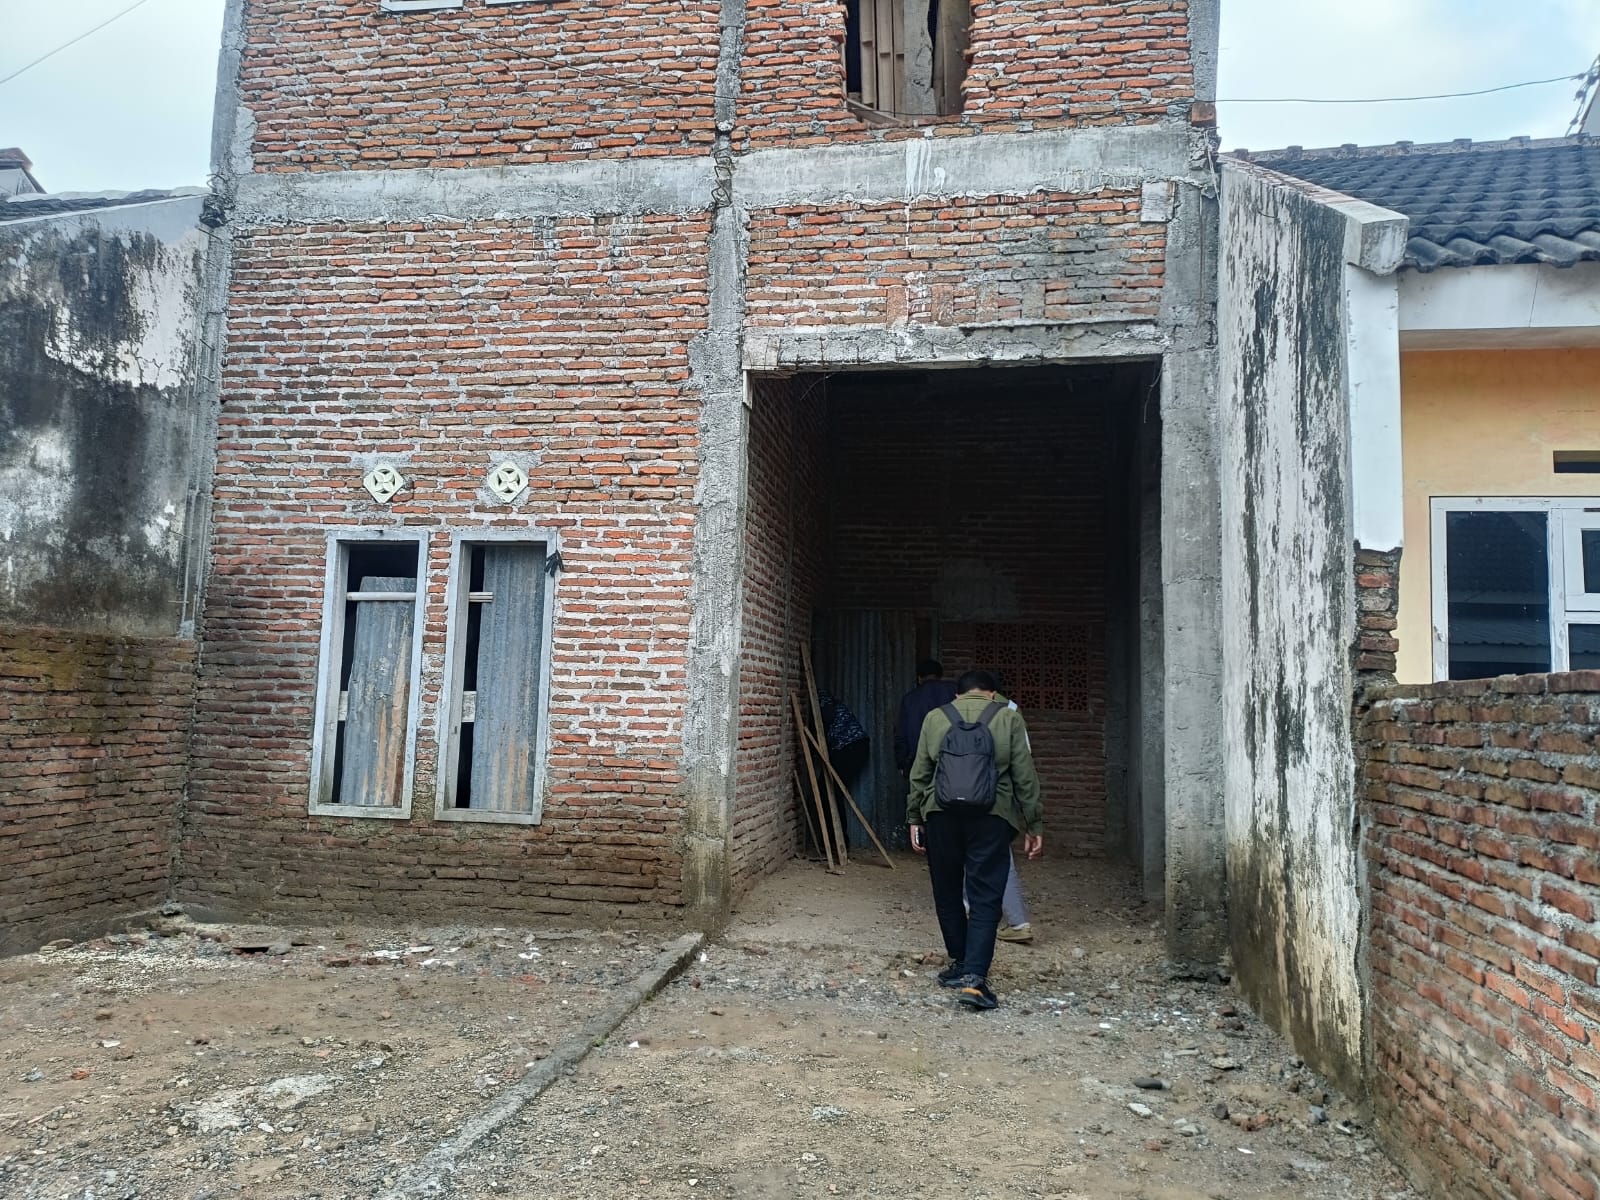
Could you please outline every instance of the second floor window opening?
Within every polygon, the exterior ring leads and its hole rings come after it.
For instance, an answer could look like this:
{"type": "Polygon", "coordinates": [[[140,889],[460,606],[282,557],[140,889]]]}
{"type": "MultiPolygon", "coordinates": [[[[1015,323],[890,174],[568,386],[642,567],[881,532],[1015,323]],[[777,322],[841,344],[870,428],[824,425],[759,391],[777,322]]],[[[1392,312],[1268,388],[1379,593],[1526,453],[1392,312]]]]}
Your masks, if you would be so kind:
{"type": "Polygon", "coordinates": [[[961,111],[971,20],[970,0],[846,0],[845,72],[847,100],[865,116],[914,117],[950,116],[961,111]]]}

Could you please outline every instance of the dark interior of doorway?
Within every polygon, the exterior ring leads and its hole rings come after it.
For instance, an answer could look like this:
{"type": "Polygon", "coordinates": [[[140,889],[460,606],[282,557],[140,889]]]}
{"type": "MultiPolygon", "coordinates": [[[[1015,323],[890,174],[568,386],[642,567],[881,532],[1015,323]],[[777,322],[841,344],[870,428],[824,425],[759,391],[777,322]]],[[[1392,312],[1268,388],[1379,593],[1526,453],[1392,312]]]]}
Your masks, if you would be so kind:
{"type": "MultiPolygon", "coordinates": [[[[937,657],[950,677],[972,666],[996,671],[1028,719],[1047,806],[1047,835],[1061,854],[1148,860],[1161,828],[1159,713],[1147,682],[1160,677],[1159,366],[1142,362],[1042,367],[853,372],[753,380],[750,428],[735,865],[739,875],[758,873],[777,848],[758,832],[766,814],[785,830],[789,856],[805,846],[787,694],[799,688],[799,640],[812,646],[818,683],[856,714],[873,744],[851,788],[879,838],[904,847],[904,783],[892,759],[893,720],[920,658],[937,657]]],[[[853,816],[847,841],[855,849],[870,843],[853,816]]]]}

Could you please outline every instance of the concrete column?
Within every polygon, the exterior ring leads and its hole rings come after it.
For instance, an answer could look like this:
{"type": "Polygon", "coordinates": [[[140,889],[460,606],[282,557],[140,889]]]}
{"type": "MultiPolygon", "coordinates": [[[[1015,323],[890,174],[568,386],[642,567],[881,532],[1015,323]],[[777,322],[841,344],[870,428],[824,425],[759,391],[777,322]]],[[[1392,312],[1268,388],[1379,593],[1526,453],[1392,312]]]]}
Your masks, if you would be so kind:
{"type": "Polygon", "coordinates": [[[1160,698],[1164,769],[1164,852],[1167,948],[1172,957],[1207,963],[1220,961],[1228,947],[1222,691],[1220,426],[1218,413],[1215,345],[1217,218],[1214,182],[1205,164],[1204,132],[1196,131],[1191,181],[1180,187],[1168,239],[1163,315],[1175,341],[1163,364],[1160,446],[1161,661],[1164,684],[1160,698]]]}
{"type": "Polygon", "coordinates": [[[691,366],[701,399],[699,476],[696,490],[697,524],[694,541],[688,682],[683,765],[686,809],[683,878],[684,903],[704,924],[717,922],[730,901],[730,858],[737,736],[748,430],[742,362],[746,244],[744,217],[734,198],[733,98],[737,93],[745,7],[743,0],[723,0],[717,88],[709,291],[709,329],[691,348],[691,366]]]}

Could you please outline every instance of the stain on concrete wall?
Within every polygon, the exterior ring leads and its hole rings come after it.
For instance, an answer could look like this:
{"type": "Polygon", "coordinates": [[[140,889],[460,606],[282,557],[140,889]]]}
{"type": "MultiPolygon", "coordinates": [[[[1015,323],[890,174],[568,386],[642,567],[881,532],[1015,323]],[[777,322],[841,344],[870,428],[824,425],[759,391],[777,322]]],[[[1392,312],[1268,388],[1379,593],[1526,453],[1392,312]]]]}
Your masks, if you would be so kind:
{"type": "Polygon", "coordinates": [[[1220,295],[1224,636],[1226,729],[1226,820],[1231,942],[1240,982],[1263,1016],[1290,1035],[1306,1058],[1348,1085],[1358,1079],[1361,1051],[1361,992],[1357,963],[1360,929],[1351,739],[1351,645],[1355,637],[1345,316],[1346,216],[1315,199],[1248,172],[1224,170],[1222,193],[1224,236],[1220,295]]]}
{"type": "Polygon", "coordinates": [[[199,195],[184,195],[153,202],[10,220],[0,217],[0,622],[132,635],[169,636],[179,628],[195,530],[191,512],[205,435],[195,385],[201,272],[206,242],[199,195]]]}

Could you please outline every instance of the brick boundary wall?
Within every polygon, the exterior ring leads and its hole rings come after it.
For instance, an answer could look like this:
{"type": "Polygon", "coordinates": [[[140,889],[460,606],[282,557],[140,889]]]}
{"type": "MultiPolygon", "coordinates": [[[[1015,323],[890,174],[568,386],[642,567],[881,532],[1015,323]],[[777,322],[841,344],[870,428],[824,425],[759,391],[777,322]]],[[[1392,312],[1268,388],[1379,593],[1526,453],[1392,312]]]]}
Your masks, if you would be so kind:
{"type": "Polygon", "coordinates": [[[195,644],[181,639],[131,638],[9,626],[0,630],[0,772],[7,781],[0,821],[0,955],[28,951],[55,937],[81,935],[104,923],[159,902],[167,895],[178,812],[185,781],[188,729],[194,690],[195,644]]]}
{"type": "Polygon", "coordinates": [[[1595,1200],[1600,1172],[1600,925],[1600,671],[1374,689],[1360,729],[1370,912],[1370,1039],[1375,1113],[1380,1140],[1436,1197],[1595,1200]]]}

